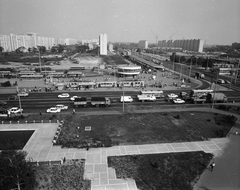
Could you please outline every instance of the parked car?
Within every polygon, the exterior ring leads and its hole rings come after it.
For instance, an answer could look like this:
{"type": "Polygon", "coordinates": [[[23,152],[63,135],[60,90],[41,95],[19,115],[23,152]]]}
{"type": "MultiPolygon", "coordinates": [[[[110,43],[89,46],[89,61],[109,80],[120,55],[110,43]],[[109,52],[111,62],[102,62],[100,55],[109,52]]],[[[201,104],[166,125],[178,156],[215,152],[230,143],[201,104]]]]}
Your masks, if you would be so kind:
{"type": "Polygon", "coordinates": [[[71,96],[67,93],[63,93],[59,95],[58,94],[58,98],[69,98],[71,96]]]}
{"type": "Polygon", "coordinates": [[[48,109],[45,111],[48,113],[60,113],[61,111],[61,109],[54,107],[52,107],[48,109]]]}
{"type": "Polygon", "coordinates": [[[6,106],[7,104],[7,102],[5,101],[0,101],[0,106],[6,106]]]}
{"type": "Polygon", "coordinates": [[[67,110],[68,108],[68,106],[65,106],[61,104],[59,104],[55,106],[57,108],[63,110],[67,110]]]}
{"type": "Polygon", "coordinates": [[[217,82],[219,84],[224,84],[226,82],[222,79],[218,79],[217,82]]]}
{"type": "Polygon", "coordinates": [[[173,93],[167,95],[169,99],[171,99],[178,98],[178,95],[177,95],[173,93]]]}
{"type": "Polygon", "coordinates": [[[25,92],[21,92],[17,94],[17,96],[24,97],[25,97],[29,96],[29,93],[25,92]]]}
{"type": "Polygon", "coordinates": [[[77,96],[73,96],[69,99],[72,101],[76,100],[74,99],[77,98],[81,98],[77,96]]]}
{"type": "Polygon", "coordinates": [[[17,107],[13,107],[7,111],[11,114],[17,114],[23,112],[23,109],[21,109],[17,107]]]}
{"type": "Polygon", "coordinates": [[[179,98],[175,99],[172,101],[177,104],[181,104],[186,102],[185,101],[179,98]]]}

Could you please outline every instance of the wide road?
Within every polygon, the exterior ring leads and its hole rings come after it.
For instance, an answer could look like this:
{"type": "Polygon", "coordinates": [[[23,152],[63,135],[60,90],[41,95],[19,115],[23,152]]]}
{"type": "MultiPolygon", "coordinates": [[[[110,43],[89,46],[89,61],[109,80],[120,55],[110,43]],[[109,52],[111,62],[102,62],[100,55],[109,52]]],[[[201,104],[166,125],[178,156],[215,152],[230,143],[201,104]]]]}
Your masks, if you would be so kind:
{"type": "MultiPolygon", "coordinates": [[[[44,112],[49,108],[54,106],[58,104],[63,104],[69,106],[69,111],[72,111],[72,109],[76,109],[77,112],[82,111],[86,112],[96,110],[103,110],[108,109],[108,111],[112,110],[116,110],[120,111],[122,108],[122,103],[120,103],[120,97],[123,93],[122,91],[88,91],[80,92],[74,91],[76,92],[67,92],[72,96],[77,96],[86,97],[90,100],[90,97],[98,96],[109,97],[112,102],[111,106],[108,108],[103,107],[97,108],[90,106],[90,105],[86,108],[74,108],[73,103],[69,98],[58,98],[59,92],[50,92],[32,93],[27,97],[21,97],[21,105],[24,110],[24,113],[38,113],[39,111],[44,112]]],[[[158,99],[154,102],[142,102],[138,101],[137,97],[140,93],[140,91],[124,91],[124,95],[128,95],[132,97],[134,101],[131,103],[125,103],[126,107],[131,105],[136,106],[143,106],[150,107],[154,105],[173,105],[173,103],[168,101],[164,98],[158,99]]],[[[229,102],[236,101],[240,101],[239,92],[231,91],[225,91],[223,92],[228,98],[229,102]]],[[[13,106],[19,107],[19,100],[15,101],[11,100],[12,101],[8,101],[8,107],[15,107],[13,106]]],[[[165,97],[170,93],[179,94],[182,90],[165,90],[164,93],[165,97]]],[[[10,94],[1,94],[0,100],[7,100],[10,94]]],[[[184,90],[186,92],[190,92],[190,90],[184,90]]]]}

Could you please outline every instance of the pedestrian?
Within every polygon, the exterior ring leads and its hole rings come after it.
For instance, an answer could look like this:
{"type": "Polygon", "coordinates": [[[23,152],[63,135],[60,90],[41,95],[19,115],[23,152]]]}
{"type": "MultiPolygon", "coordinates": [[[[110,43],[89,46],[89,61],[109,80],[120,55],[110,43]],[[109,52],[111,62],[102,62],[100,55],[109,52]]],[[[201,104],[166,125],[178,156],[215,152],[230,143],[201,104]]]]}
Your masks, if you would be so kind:
{"type": "Polygon", "coordinates": [[[214,166],[215,168],[215,163],[214,161],[211,165],[210,163],[210,169],[209,169],[212,173],[214,166]]]}
{"type": "Polygon", "coordinates": [[[73,109],[73,115],[75,115],[75,109],[73,109]]]}
{"type": "Polygon", "coordinates": [[[39,115],[42,115],[41,109],[39,112],[39,115]]]}

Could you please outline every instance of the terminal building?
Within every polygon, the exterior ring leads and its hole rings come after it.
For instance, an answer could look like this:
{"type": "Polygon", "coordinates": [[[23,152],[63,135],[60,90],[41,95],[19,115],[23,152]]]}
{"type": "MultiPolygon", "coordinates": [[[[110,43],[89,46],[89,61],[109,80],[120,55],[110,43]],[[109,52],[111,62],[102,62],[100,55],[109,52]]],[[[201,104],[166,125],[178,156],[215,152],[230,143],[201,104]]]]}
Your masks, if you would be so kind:
{"type": "Polygon", "coordinates": [[[133,78],[139,75],[141,71],[141,66],[131,65],[118,65],[117,68],[117,76],[122,77],[133,77],[133,78]]]}

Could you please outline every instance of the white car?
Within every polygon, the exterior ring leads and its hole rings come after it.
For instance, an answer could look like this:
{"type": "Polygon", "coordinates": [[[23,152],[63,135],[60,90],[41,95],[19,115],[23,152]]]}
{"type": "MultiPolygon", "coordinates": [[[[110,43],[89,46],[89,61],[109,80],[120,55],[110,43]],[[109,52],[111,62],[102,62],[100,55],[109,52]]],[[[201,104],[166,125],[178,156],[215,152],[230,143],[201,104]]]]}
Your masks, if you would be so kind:
{"type": "Polygon", "coordinates": [[[59,95],[58,94],[58,98],[69,98],[71,96],[67,93],[63,93],[59,95]]]}
{"type": "Polygon", "coordinates": [[[177,95],[173,93],[166,95],[169,96],[167,97],[171,99],[178,98],[178,95],[177,95]]]}
{"type": "Polygon", "coordinates": [[[131,96],[121,96],[120,102],[133,102],[133,100],[131,96]]]}
{"type": "Polygon", "coordinates": [[[60,113],[61,111],[61,109],[54,107],[52,107],[48,109],[45,111],[48,113],[60,113]]]}
{"type": "Polygon", "coordinates": [[[7,111],[11,114],[17,114],[23,112],[23,109],[21,109],[17,107],[13,107],[7,111]]]}
{"type": "Polygon", "coordinates": [[[54,107],[61,110],[67,110],[68,108],[68,106],[65,106],[61,104],[59,104],[54,107]]]}
{"type": "Polygon", "coordinates": [[[25,97],[29,96],[29,93],[25,92],[21,92],[17,94],[17,96],[24,97],[25,97]]]}
{"type": "MultiPolygon", "coordinates": [[[[76,100],[74,99],[77,98],[78,98],[78,96],[73,96],[69,99],[72,101],[76,100]]],[[[80,98],[81,97],[79,97],[79,98],[80,98]]]]}
{"type": "Polygon", "coordinates": [[[186,102],[185,101],[181,99],[177,98],[178,99],[174,99],[173,102],[177,104],[181,104],[186,102]]]}

